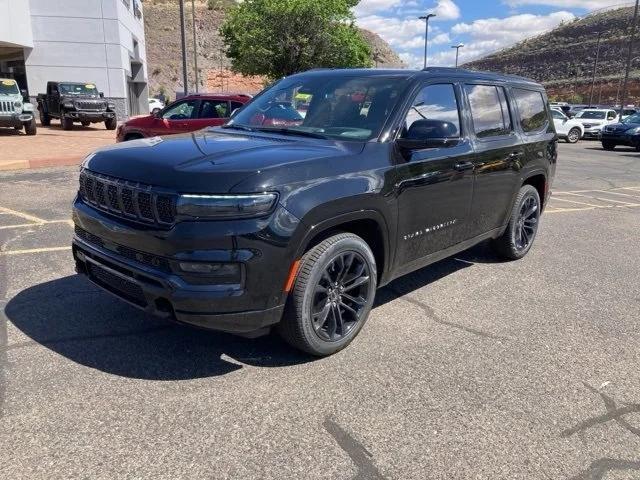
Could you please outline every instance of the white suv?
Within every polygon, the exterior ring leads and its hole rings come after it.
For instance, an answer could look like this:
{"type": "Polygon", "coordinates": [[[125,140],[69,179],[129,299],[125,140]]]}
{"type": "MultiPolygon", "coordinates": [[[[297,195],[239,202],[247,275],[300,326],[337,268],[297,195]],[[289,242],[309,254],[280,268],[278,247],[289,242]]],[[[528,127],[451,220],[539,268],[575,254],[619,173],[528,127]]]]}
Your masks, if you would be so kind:
{"type": "Polygon", "coordinates": [[[564,139],[569,143],[576,143],[583,136],[585,128],[580,121],[568,118],[559,108],[552,107],[551,111],[556,131],[559,137],[564,139]]]}
{"type": "Polygon", "coordinates": [[[598,138],[601,131],[606,125],[618,122],[618,115],[616,111],[612,109],[603,109],[587,108],[581,111],[573,118],[583,124],[584,130],[584,138],[598,138]]]}

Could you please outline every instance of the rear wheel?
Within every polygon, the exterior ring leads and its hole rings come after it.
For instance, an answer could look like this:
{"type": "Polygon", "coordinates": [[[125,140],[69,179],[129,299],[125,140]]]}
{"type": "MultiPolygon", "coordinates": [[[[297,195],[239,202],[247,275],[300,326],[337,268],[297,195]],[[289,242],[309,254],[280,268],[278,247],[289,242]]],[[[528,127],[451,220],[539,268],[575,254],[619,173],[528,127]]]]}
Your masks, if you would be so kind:
{"type": "Polygon", "coordinates": [[[511,212],[511,216],[506,229],[502,236],[492,241],[492,246],[499,255],[507,259],[516,260],[525,256],[530,249],[536,237],[541,211],[541,202],[537,189],[530,185],[523,185],[519,192],[511,212]]]}
{"type": "Polygon", "coordinates": [[[33,136],[31,135],[36,135],[37,131],[37,127],[35,118],[33,118],[28,122],[24,122],[24,127],[26,135],[33,136]]]}
{"type": "Polygon", "coordinates": [[[117,126],[117,119],[114,117],[106,120],[105,121],[105,126],[107,130],[115,130],[117,126]]]}
{"type": "Polygon", "coordinates": [[[567,137],[566,139],[568,143],[577,143],[580,138],[581,134],[581,132],[579,128],[575,127],[568,132],[567,137]]]}
{"type": "Polygon", "coordinates": [[[73,126],[73,120],[65,115],[63,112],[61,115],[61,122],[63,130],[72,130],[73,126]]]}
{"type": "Polygon", "coordinates": [[[332,354],[346,347],[357,335],[366,321],[373,304],[377,281],[376,262],[370,248],[362,238],[350,233],[341,233],[328,238],[308,251],[301,259],[294,287],[289,300],[284,317],[278,328],[284,339],[294,347],[316,356],[324,356],[332,354]]]}
{"type": "Polygon", "coordinates": [[[615,143],[607,141],[603,141],[602,144],[603,149],[606,150],[610,151],[615,149],[616,145],[615,143]]]}
{"type": "Polygon", "coordinates": [[[50,118],[48,114],[46,113],[41,109],[39,111],[39,116],[41,125],[44,126],[49,126],[50,124],[50,118]]]}

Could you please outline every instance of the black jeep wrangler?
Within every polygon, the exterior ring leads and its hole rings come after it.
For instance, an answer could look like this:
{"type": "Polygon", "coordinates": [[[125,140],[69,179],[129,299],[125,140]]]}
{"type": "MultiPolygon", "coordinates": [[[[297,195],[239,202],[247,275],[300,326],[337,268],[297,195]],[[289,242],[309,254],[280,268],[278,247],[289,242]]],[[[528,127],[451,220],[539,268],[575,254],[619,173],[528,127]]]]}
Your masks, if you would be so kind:
{"type": "Polygon", "coordinates": [[[429,68],[423,71],[389,70],[325,70],[307,72],[282,79],[241,108],[225,126],[182,135],[139,140],[100,149],[84,161],[73,211],[75,226],[73,250],[77,271],[116,296],[148,312],[202,327],[244,334],[266,333],[274,324],[289,343],[314,355],[328,355],[348,345],[362,328],[373,305],[376,289],[398,277],[488,240],[502,259],[521,259],[532,248],[556,169],[557,139],[544,87],[524,78],[441,68],[429,68]]]}
{"type": "Polygon", "coordinates": [[[89,83],[65,82],[47,82],[47,94],[38,94],[37,99],[40,121],[43,126],[49,126],[52,118],[59,118],[64,130],[71,130],[75,121],[86,127],[93,123],[104,123],[107,130],[115,130],[117,126],[117,119],[115,109],[115,105],[104,98],[102,93],[97,90],[95,84],[89,83]]]}

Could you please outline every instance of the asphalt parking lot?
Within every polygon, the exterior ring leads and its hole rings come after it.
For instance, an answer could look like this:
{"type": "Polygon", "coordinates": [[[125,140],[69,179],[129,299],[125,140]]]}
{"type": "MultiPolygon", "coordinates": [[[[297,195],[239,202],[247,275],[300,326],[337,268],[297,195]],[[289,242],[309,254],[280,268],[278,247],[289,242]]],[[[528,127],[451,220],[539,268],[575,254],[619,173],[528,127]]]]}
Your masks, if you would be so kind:
{"type": "Polygon", "coordinates": [[[327,359],[315,360],[291,350],[274,335],[253,340],[197,330],[154,319],[114,299],[74,274],[70,248],[69,205],[76,191],[77,167],[0,173],[0,478],[109,478],[316,479],[640,479],[640,265],[640,154],[629,148],[604,153],[595,142],[584,142],[574,145],[562,144],[554,192],[533,250],[523,261],[500,263],[484,245],[401,279],[379,291],[377,303],[365,328],[349,348],[327,359]]]}

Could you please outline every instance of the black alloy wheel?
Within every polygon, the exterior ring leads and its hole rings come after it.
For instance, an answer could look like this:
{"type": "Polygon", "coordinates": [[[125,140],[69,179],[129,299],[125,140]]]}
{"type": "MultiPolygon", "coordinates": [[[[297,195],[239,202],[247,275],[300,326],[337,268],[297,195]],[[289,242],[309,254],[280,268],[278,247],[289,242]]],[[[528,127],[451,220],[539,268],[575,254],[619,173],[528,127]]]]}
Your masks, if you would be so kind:
{"type": "Polygon", "coordinates": [[[362,256],[356,252],[350,251],[341,253],[328,264],[314,290],[314,296],[311,306],[311,315],[314,331],[323,340],[333,342],[341,340],[352,331],[361,320],[369,297],[371,285],[371,276],[368,265],[362,256]]]}
{"type": "Polygon", "coordinates": [[[515,236],[515,245],[518,250],[523,251],[529,248],[534,238],[538,228],[539,210],[537,199],[532,196],[528,196],[524,200],[521,205],[516,225],[515,236]]]}

